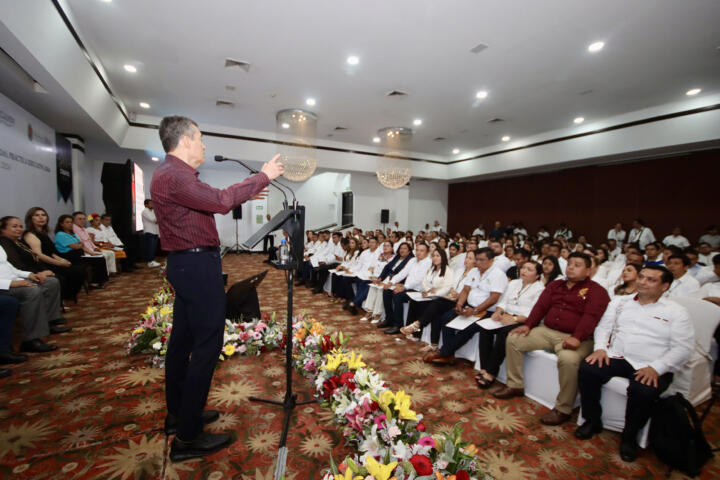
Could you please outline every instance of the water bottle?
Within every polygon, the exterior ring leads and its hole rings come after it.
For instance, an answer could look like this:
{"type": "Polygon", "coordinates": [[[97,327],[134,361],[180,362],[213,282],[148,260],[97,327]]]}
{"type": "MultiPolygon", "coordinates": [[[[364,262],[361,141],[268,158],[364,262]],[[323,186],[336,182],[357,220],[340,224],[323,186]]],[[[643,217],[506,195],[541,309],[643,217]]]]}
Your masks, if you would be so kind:
{"type": "Polygon", "coordinates": [[[279,248],[279,264],[288,264],[290,260],[290,256],[289,247],[287,243],[286,239],[282,239],[279,248]]]}

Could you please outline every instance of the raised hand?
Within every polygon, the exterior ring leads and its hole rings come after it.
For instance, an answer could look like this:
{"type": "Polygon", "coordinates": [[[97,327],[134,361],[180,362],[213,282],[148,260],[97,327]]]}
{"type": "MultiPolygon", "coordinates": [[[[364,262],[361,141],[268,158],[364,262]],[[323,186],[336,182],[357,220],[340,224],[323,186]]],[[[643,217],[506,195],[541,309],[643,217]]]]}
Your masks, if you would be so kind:
{"type": "Polygon", "coordinates": [[[284,173],[284,165],[280,162],[281,154],[276,154],[270,161],[263,164],[261,171],[267,175],[270,180],[273,180],[278,177],[284,173]]]}

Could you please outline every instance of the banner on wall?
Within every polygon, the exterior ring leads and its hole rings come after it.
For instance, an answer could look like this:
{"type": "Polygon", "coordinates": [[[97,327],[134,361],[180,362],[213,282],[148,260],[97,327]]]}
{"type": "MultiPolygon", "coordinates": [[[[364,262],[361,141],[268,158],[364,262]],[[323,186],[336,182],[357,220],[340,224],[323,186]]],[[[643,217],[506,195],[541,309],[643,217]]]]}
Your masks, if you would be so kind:
{"type": "Polygon", "coordinates": [[[55,138],[56,150],[56,160],[58,197],[68,203],[72,195],[73,184],[72,173],[72,162],[71,143],[63,135],[56,134],[55,138]]]}

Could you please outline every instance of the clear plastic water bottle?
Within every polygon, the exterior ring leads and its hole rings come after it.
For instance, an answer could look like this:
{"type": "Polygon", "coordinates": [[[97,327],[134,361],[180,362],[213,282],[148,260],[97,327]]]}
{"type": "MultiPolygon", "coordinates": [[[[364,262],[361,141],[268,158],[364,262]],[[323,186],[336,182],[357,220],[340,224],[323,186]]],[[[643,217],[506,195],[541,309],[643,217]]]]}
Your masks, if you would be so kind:
{"type": "Polygon", "coordinates": [[[282,239],[278,250],[279,254],[279,264],[288,264],[290,260],[290,256],[289,247],[287,243],[286,239],[282,239]]]}

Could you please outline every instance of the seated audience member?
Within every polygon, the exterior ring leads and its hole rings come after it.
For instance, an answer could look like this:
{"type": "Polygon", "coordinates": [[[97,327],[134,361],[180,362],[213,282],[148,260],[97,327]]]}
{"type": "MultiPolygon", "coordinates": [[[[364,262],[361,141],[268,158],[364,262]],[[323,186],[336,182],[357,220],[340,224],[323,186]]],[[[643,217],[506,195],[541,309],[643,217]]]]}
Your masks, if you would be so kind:
{"type": "Polygon", "coordinates": [[[567,264],[567,255],[569,255],[569,250],[556,241],[550,244],[548,252],[549,255],[555,257],[559,265],[562,275],[564,275],[567,264]]]}
{"type": "Polygon", "coordinates": [[[700,288],[700,284],[693,276],[688,273],[690,263],[688,257],[682,254],[670,256],[666,265],[672,274],[674,278],[670,286],[664,293],[665,297],[682,296],[696,296],[700,288]]]}
{"type": "Polygon", "coordinates": [[[56,350],[56,346],[45,343],[41,338],[50,334],[50,321],[61,318],[60,312],[61,306],[59,287],[57,283],[43,287],[43,278],[31,272],[19,270],[12,266],[8,260],[4,249],[0,248],[0,290],[18,300],[20,304],[22,335],[21,352],[41,353],[56,350]]]}
{"type": "Polygon", "coordinates": [[[633,462],[638,456],[637,434],[649,419],[656,401],[672,382],[674,372],[681,370],[689,359],[694,347],[694,331],[687,310],[678,304],[662,297],[673,280],[673,275],[663,266],[646,266],[641,270],[637,283],[637,295],[617,297],[610,303],[594,332],[595,351],[579,364],[578,379],[584,423],[574,432],[577,438],[588,439],[603,429],[600,403],[601,387],[613,377],[620,377],[629,379],[624,429],[621,436],[620,455],[624,461],[633,462]]]}
{"type": "Polygon", "coordinates": [[[85,252],[89,255],[102,255],[105,261],[108,274],[117,273],[116,260],[114,252],[109,250],[103,250],[99,248],[94,244],[85,228],[87,220],[84,212],[73,212],[73,232],[79,239],[85,252]]]}
{"type": "Polygon", "coordinates": [[[368,239],[361,239],[362,249],[356,264],[349,273],[352,275],[341,277],[338,285],[333,284],[334,293],[338,296],[346,300],[343,309],[353,312],[353,316],[357,314],[357,309],[353,300],[356,294],[352,286],[357,285],[369,279],[372,275],[380,253],[375,236],[368,239]]]}
{"type": "Polygon", "coordinates": [[[505,359],[506,341],[509,332],[523,324],[544,289],[544,285],[540,279],[542,275],[542,267],[538,262],[528,261],[522,265],[519,279],[512,280],[498,302],[497,307],[491,318],[496,321],[502,323],[502,327],[494,329],[486,329],[480,326],[479,344],[481,371],[475,378],[478,385],[481,389],[486,389],[493,385],[501,365],[505,359]]]}
{"type": "Polygon", "coordinates": [[[659,242],[652,242],[646,245],[645,252],[645,265],[664,265],[663,261],[662,246],[659,242]]]}
{"type": "Polygon", "coordinates": [[[680,227],[677,226],[673,228],[671,235],[667,235],[662,242],[665,246],[672,245],[682,249],[689,247],[690,243],[687,238],[683,236],[680,227]]]}
{"type": "Polygon", "coordinates": [[[476,322],[461,330],[457,330],[446,325],[459,315],[466,317],[474,316],[483,318],[494,312],[496,304],[507,287],[508,281],[504,273],[494,266],[494,251],[488,247],[476,251],[476,264],[478,272],[474,283],[465,286],[459,296],[454,309],[445,313],[441,319],[443,344],[438,351],[429,353],[423,358],[424,362],[439,364],[453,364],[455,360],[454,353],[472,338],[480,329],[476,322]]]}
{"type": "Polygon", "coordinates": [[[310,259],[309,263],[311,269],[307,285],[313,287],[313,293],[321,293],[328,274],[328,270],[342,262],[346,253],[342,241],[342,235],[338,232],[333,232],[332,235],[327,231],[323,233],[323,240],[317,248],[315,253],[310,259]],[[325,237],[329,237],[329,241],[324,240],[325,237]]]}
{"type": "Polygon", "coordinates": [[[493,252],[493,266],[505,274],[513,265],[513,262],[509,258],[504,255],[504,249],[501,242],[494,240],[490,240],[488,246],[493,252]]]}
{"type": "Polygon", "coordinates": [[[91,225],[86,228],[92,242],[102,250],[111,250],[115,256],[116,260],[122,267],[123,271],[130,272],[136,270],[123,247],[120,239],[115,236],[118,245],[112,242],[107,230],[103,230],[102,220],[100,214],[93,213],[89,219],[91,225]]]}
{"type": "Polygon", "coordinates": [[[463,269],[464,265],[465,253],[461,252],[461,244],[454,242],[449,245],[448,250],[449,253],[448,258],[448,262],[449,266],[452,270],[456,272],[463,269]]]}
{"type": "MultiPolygon", "coordinates": [[[[7,294],[0,291],[0,365],[14,364],[24,362],[28,360],[28,356],[24,354],[18,354],[13,352],[11,339],[12,335],[13,326],[19,310],[20,302],[15,298],[7,294]]],[[[11,374],[11,370],[4,368],[0,368],[0,378],[6,377],[11,374]]]]}
{"type": "Polygon", "coordinates": [[[440,224],[438,220],[435,220],[434,222],[434,226],[432,227],[432,231],[437,232],[443,232],[444,230],[444,229],[440,224]]]}
{"type": "Polygon", "coordinates": [[[495,222],[494,220],[493,228],[490,230],[489,235],[489,240],[498,240],[504,236],[504,230],[500,221],[496,220],[495,222]]]}
{"type": "Polygon", "coordinates": [[[621,246],[625,241],[626,237],[626,233],[623,228],[622,223],[618,222],[613,228],[608,231],[607,237],[606,237],[608,241],[613,240],[617,246],[621,246]]]}
{"type": "MultiPolygon", "coordinates": [[[[707,283],[700,288],[697,297],[715,304],[720,306],[720,282],[710,282],[712,283],[707,283]]],[[[720,331],[720,324],[718,328],[720,331]]]]}
{"type": "Polygon", "coordinates": [[[570,255],[566,274],[568,280],[559,280],[547,285],[524,324],[510,332],[507,341],[507,386],[495,391],[493,396],[503,399],[524,395],[523,382],[523,354],[529,351],[550,349],[554,350],[558,358],[557,364],[560,388],[554,409],[540,419],[541,423],[548,425],[559,425],[569,419],[577,392],[577,373],[580,362],[593,350],[592,334],[609,301],[608,293],[603,287],[590,279],[589,274],[592,264],[589,256],[580,252],[575,252],[570,255]],[[544,318],[544,325],[539,324],[544,318]]]}
{"type": "Polygon", "coordinates": [[[473,230],[472,235],[485,236],[485,229],[483,224],[480,224],[478,227],[473,230]]]}
{"type": "Polygon", "coordinates": [[[713,257],[711,266],[703,267],[700,272],[699,271],[695,277],[698,282],[702,286],[708,283],[712,283],[720,281],[720,255],[713,257]]]}
{"type": "Polygon", "coordinates": [[[706,266],[711,266],[713,257],[720,255],[720,253],[712,250],[710,243],[706,242],[701,242],[698,246],[698,262],[706,266]]]}
{"type": "Polygon", "coordinates": [[[706,233],[699,238],[699,244],[704,243],[708,243],[712,249],[712,250],[717,251],[720,247],[720,235],[718,232],[718,227],[715,225],[711,225],[706,228],[706,233]]]}
{"type": "Polygon", "coordinates": [[[546,226],[545,225],[541,225],[536,235],[539,240],[543,240],[549,238],[550,234],[546,226]]]}
{"type": "Polygon", "coordinates": [[[369,290],[368,295],[363,305],[364,310],[371,313],[370,317],[363,317],[372,321],[370,323],[379,323],[381,319],[385,316],[383,296],[384,291],[393,287],[395,278],[402,273],[406,266],[414,257],[409,245],[405,243],[398,248],[397,255],[386,265],[378,278],[371,280],[376,287],[369,290]]]}
{"type": "Polygon", "coordinates": [[[523,248],[519,248],[513,255],[514,265],[506,271],[506,275],[509,280],[515,280],[520,278],[520,271],[523,265],[528,262],[531,258],[531,253],[527,250],[523,248]]]}
{"type": "Polygon", "coordinates": [[[335,279],[348,274],[354,269],[357,263],[360,252],[359,242],[352,235],[345,244],[342,243],[345,250],[345,254],[341,263],[336,267],[334,272],[328,277],[323,287],[324,291],[328,293],[328,295],[332,297],[332,286],[335,279]]]}
{"type": "Polygon", "coordinates": [[[416,257],[408,262],[404,270],[394,277],[393,282],[396,283],[403,282],[403,285],[397,285],[390,289],[383,291],[383,297],[384,309],[386,317],[384,322],[378,324],[378,328],[386,328],[385,334],[395,334],[400,332],[400,329],[403,325],[403,311],[404,303],[408,302],[409,298],[406,292],[422,290],[422,284],[425,277],[432,264],[431,258],[429,256],[429,247],[426,243],[417,244],[416,251],[416,257]]]}
{"type": "Polygon", "coordinates": [[[699,259],[698,255],[698,251],[692,247],[688,247],[683,249],[682,253],[688,257],[690,264],[688,272],[694,277],[702,270],[703,266],[698,263],[699,259]]]}
{"type": "Polygon", "coordinates": [[[611,297],[619,296],[634,295],[637,291],[637,285],[638,275],[642,268],[642,266],[632,263],[625,266],[622,271],[622,283],[611,289],[611,297]]]}
{"type": "Polygon", "coordinates": [[[573,237],[571,229],[563,222],[562,221],[559,225],[558,229],[554,232],[553,238],[561,237],[567,240],[573,237]]]}
{"type": "Polygon", "coordinates": [[[541,281],[545,286],[557,279],[562,278],[563,275],[556,256],[550,255],[546,255],[541,264],[542,268],[542,274],[541,281]]]}
{"type": "MultiPolygon", "coordinates": [[[[22,221],[18,217],[7,216],[0,219],[0,247],[4,250],[8,262],[19,271],[28,271],[36,274],[40,280],[40,286],[49,305],[61,301],[61,286],[60,281],[51,270],[37,260],[30,249],[19,241],[23,231],[22,221]]],[[[71,330],[71,328],[61,326],[65,321],[58,310],[57,316],[53,316],[50,322],[50,333],[63,333],[71,330]]]]}
{"type": "Polygon", "coordinates": [[[647,227],[642,219],[637,218],[633,220],[633,227],[629,233],[628,238],[628,242],[633,243],[638,243],[641,250],[644,250],[649,243],[656,241],[654,234],[651,229],[647,227]]]}
{"type": "Polygon", "coordinates": [[[80,264],[84,263],[90,267],[91,273],[91,285],[95,288],[102,288],[103,284],[108,281],[108,276],[105,259],[101,256],[97,255],[93,252],[89,253],[84,251],[84,247],[80,240],[73,232],[73,218],[69,215],[62,215],[58,218],[58,222],[55,231],[55,247],[61,257],[69,261],[74,265],[80,264]],[[84,256],[83,253],[88,253],[88,256],[84,256]]]}
{"type": "Polygon", "coordinates": [[[584,249],[585,248],[592,247],[592,245],[588,242],[586,237],[584,234],[580,234],[577,238],[577,243],[582,245],[584,249]]]}
{"type": "Polygon", "coordinates": [[[622,254],[622,250],[617,242],[613,239],[608,239],[608,252],[610,261],[616,261],[617,257],[622,254]]]}
{"type": "MultiPolygon", "coordinates": [[[[348,309],[353,316],[358,314],[358,306],[362,306],[368,295],[370,288],[370,284],[381,277],[387,264],[394,259],[394,255],[393,248],[391,242],[383,242],[381,247],[377,247],[371,257],[371,265],[368,269],[367,278],[362,278],[356,284],[356,291],[354,296],[350,301],[348,305],[348,309]]],[[[376,239],[371,238],[370,242],[372,250],[373,241],[377,246],[378,244],[376,239]]],[[[362,321],[367,321],[367,317],[363,317],[362,321]]]]}

